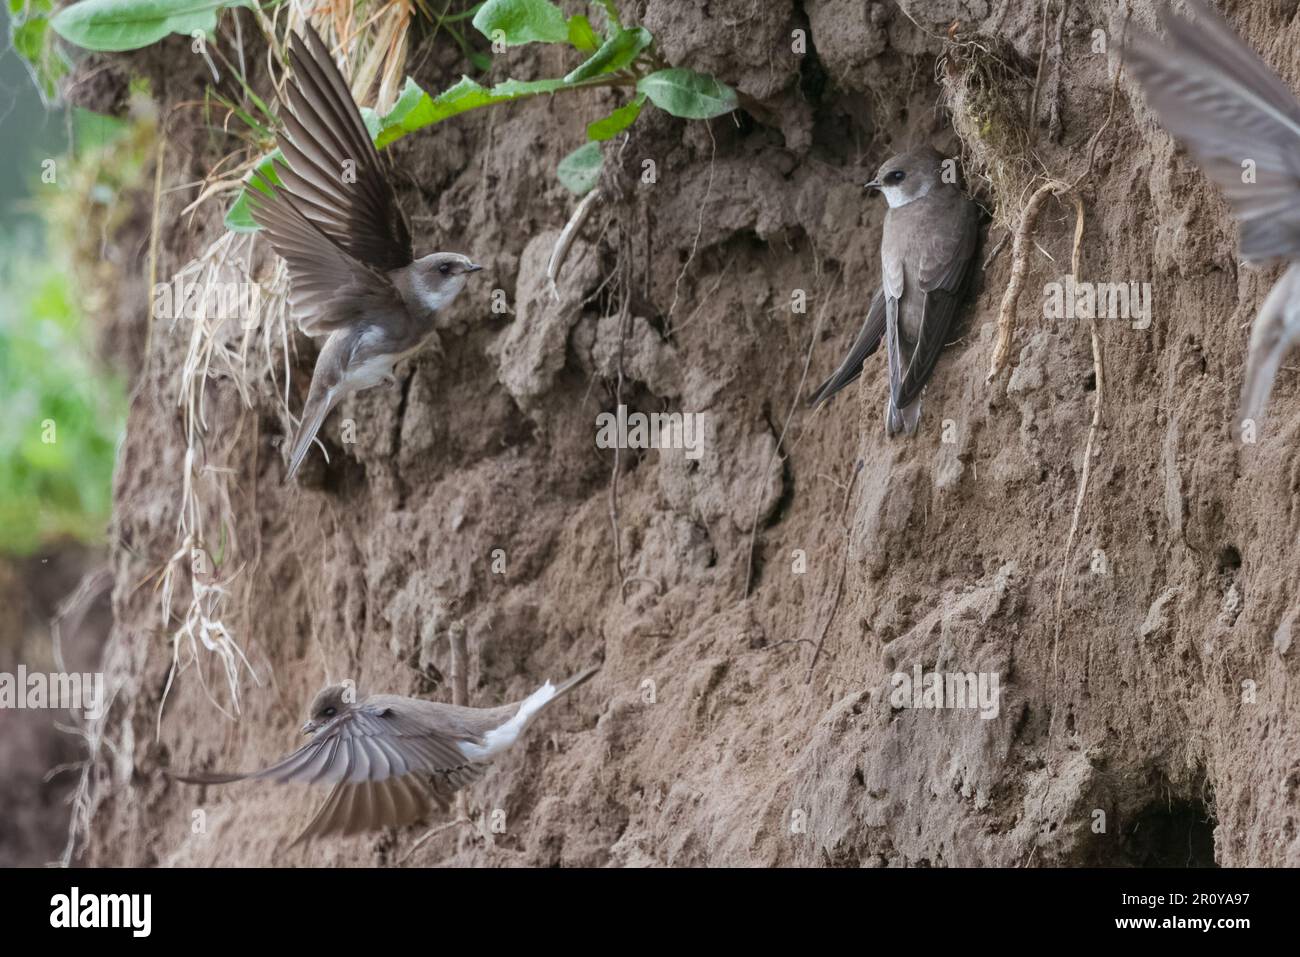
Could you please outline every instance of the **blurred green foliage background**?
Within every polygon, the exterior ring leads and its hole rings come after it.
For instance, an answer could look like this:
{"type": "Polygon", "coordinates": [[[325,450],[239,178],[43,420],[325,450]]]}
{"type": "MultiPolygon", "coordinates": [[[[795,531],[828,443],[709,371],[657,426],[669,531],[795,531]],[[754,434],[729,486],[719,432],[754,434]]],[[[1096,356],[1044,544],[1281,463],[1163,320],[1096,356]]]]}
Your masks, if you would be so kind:
{"type": "MultiPolygon", "coordinates": [[[[131,173],[133,156],[117,156],[124,148],[135,154],[126,123],[46,104],[27,64],[17,55],[12,42],[0,55],[0,554],[26,555],[69,538],[88,543],[104,541],[110,511],[113,465],[126,414],[123,385],[95,354],[96,331],[83,313],[84,290],[78,288],[74,265],[75,231],[89,226],[84,203],[113,201],[120,178],[131,173]],[[55,183],[41,181],[47,160],[54,160],[55,183]]],[[[6,0],[2,36],[12,36],[15,0],[6,0]]]]}

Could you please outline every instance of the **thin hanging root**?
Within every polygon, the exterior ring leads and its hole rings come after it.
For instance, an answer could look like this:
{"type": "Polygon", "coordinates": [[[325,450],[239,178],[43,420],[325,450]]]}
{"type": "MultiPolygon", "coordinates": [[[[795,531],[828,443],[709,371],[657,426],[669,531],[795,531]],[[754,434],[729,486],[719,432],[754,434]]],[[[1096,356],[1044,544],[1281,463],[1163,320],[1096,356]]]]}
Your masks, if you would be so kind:
{"type": "MultiPolygon", "coordinates": [[[[1095,392],[1093,415],[1085,445],[1083,462],[1072,520],[1065,547],[1062,567],[1059,578],[1055,606],[1056,623],[1053,650],[1053,670],[1055,674],[1062,620],[1063,594],[1073,547],[1080,523],[1081,514],[1089,479],[1095,437],[1101,424],[1101,412],[1103,396],[1103,362],[1097,322],[1094,318],[1090,323],[1091,340],[1094,366],[1095,392]]],[[[1072,194],[1076,215],[1076,221],[1072,260],[1072,271],[1075,284],[1079,283],[1082,243],[1085,215],[1083,202],[1077,194],[1072,194]]]]}
{"type": "Polygon", "coordinates": [[[999,311],[997,337],[986,382],[991,384],[1005,368],[1009,359],[1015,326],[1017,304],[1023,287],[1028,269],[1028,252],[1037,220],[1048,195],[1060,194],[1071,189],[1066,184],[1056,181],[1049,181],[1036,190],[1027,203],[1013,237],[1011,274],[999,311]]]}
{"type": "Polygon", "coordinates": [[[546,273],[551,294],[557,302],[560,298],[557,286],[558,276],[567,258],[574,239],[581,230],[595,205],[604,197],[599,188],[592,188],[575,209],[568,222],[563,229],[554,247],[548,263],[546,273]]]}

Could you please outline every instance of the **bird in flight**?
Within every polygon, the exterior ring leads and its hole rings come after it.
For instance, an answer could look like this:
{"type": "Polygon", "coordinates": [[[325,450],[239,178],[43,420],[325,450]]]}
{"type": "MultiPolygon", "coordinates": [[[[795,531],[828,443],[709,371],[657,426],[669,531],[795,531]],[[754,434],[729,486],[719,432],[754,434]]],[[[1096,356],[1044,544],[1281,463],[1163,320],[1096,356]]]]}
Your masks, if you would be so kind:
{"type": "Polygon", "coordinates": [[[889,393],[885,415],[887,435],[914,434],[918,426],[922,391],[934,370],[965,290],[978,238],[978,207],[945,175],[944,158],[927,145],[889,158],[866,188],[880,192],[888,201],[881,242],[882,287],[872,298],[863,327],[844,361],[810,398],[809,404],[816,408],[859,377],[865,361],[884,340],[889,372],[889,393]]]}
{"type": "Polygon", "coordinates": [[[348,395],[393,380],[394,364],[424,347],[435,335],[433,314],[449,305],[465,285],[469,275],[483,268],[459,253],[437,252],[415,259],[409,227],[359,110],[325,44],[309,24],[303,38],[291,32],[288,51],[294,79],[286,84],[287,104],[278,143],[286,163],[273,162],[279,186],[257,173],[255,188],[249,191],[251,217],[262,227],[273,249],[287,262],[291,281],[289,303],[302,331],[311,337],[327,337],[316,362],[300,425],[291,443],[287,479],[298,471],[328,413],[348,395]]]}
{"type": "Polygon", "coordinates": [[[358,699],[350,685],[331,685],[317,693],[302,731],[312,736],[311,742],[263,770],[246,773],[170,775],[179,781],[196,784],[221,784],[246,779],[333,785],[328,797],[293,844],[332,834],[351,835],[388,826],[401,826],[426,818],[435,808],[448,809],[454,793],[481,777],[495,757],[510,747],[541,710],[595,675],[599,669],[593,666],[556,686],[549,681],[522,701],[494,708],[471,708],[394,695],[373,695],[358,699]]]}
{"type": "Polygon", "coordinates": [[[1300,335],[1300,101],[1220,15],[1196,0],[1187,3],[1197,13],[1195,22],[1162,7],[1158,18],[1169,39],[1166,44],[1141,31],[1126,46],[1125,59],[1164,126],[1185,145],[1198,164],[1226,195],[1240,224],[1240,253],[1247,262],[1286,260],[1291,264],[1266,298],[1252,326],[1237,426],[1239,432],[1261,415],[1283,357],[1300,335]]]}

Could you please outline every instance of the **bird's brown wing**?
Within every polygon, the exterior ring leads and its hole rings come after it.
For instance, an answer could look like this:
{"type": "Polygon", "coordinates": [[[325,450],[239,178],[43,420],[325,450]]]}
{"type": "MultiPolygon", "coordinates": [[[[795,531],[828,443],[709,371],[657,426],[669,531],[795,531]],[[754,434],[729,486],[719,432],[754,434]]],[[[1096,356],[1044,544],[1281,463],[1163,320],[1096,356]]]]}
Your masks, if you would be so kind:
{"type": "Polygon", "coordinates": [[[818,388],[807,401],[814,408],[829,400],[832,396],[856,380],[861,374],[865,361],[877,350],[885,333],[886,321],[884,290],[878,290],[871,300],[863,326],[845,358],[837,369],[818,388]]]}
{"type": "Polygon", "coordinates": [[[215,784],[241,780],[263,780],[335,785],[329,796],[298,840],[339,832],[350,834],[390,825],[406,824],[426,816],[436,806],[446,807],[449,795],[475,781],[486,768],[467,759],[458,747],[461,740],[481,745],[482,739],[471,733],[450,730],[460,724],[435,724],[386,704],[372,705],[361,703],[318,734],[308,744],[267,768],[246,774],[172,775],[188,783],[215,784]]]}
{"type": "Polygon", "coordinates": [[[485,772],[482,765],[468,765],[450,773],[409,774],[376,781],[342,782],[336,785],[307,826],[295,839],[293,844],[332,834],[351,835],[390,826],[403,826],[429,817],[435,809],[446,811],[455,792],[471,783],[485,772]]]}
{"type": "Polygon", "coordinates": [[[176,776],[181,780],[197,783],[225,783],[236,780],[268,780],[280,783],[334,784],[384,780],[410,774],[452,774],[473,765],[457,747],[461,741],[482,744],[477,736],[455,734],[386,705],[378,706],[360,703],[315,736],[310,742],[269,767],[250,773],[176,776]]]}
{"type": "Polygon", "coordinates": [[[404,267],[413,261],[410,232],[395,193],[357,107],[324,42],[308,24],[305,41],[295,33],[289,36],[289,57],[295,76],[285,91],[290,108],[284,115],[285,131],[277,138],[289,168],[277,168],[285,187],[303,214],[352,257],[382,272],[404,267]]]}
{"type": "Polygon", "coordinates": [[[1202,168],[1226,194],[1240,223],[1240,251],[1248,261],[1300,257],[1300,102],[1271,69],[1233,31],[1220,15],[1199,2],[1188,2],[1198,13],[1194,21],[1162,9],[1159,19],[1170,40],[1166,45],[1140,30],[1126,45],[1126,60],[1161,122],[1185,145],[1202,168]],[[1253,177],[1246,176],[1245,161],[1253,161],[1253,177]]]}
{"type": "Polygon", "coordinates": [[[909,251],[917,266],[917,288],[906,293],[924,295],[924,306],[919,333],[915,342],[908,342],[900,335],[902,350],[900,375],[891,378],[891,391],[895,407],[901,409],[908,407],[920,394],[931,375],[948,338],[952,321],[961,303],[974,258],[978,237],[978,208],[973,202],[961,199],[958,222],[950,229],[931,231],[909,251]]]}
{"type": "MultiPolygon", "coordinates": [[[[319,226],[309,220],[299,206],[300,200],[280,187],[270,195],[251,189],[249,206],[252,217],[263,227],[272,246],[288,265],[291,279],[289,298],[293,313],[304,333],[313,336],[325,335],[372,319],[379,310],[405,310],[400,296],[388,278],[354,258],[327,236],[319,226]]],[[[263,179],[263,187],[268,190],[274,188],[263,179]]]]}

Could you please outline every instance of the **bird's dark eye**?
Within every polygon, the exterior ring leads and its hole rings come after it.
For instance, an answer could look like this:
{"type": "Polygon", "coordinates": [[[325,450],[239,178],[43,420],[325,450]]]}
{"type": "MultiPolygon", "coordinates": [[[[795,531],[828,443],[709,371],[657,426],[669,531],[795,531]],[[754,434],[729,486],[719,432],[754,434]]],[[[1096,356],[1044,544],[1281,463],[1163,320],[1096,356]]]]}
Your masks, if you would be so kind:
{"type": "Polygon", "coordinates": [[[439,266],[439,272],[444,276],[449,274],[451,270],[451,265],[448,263],[444,263],[439,266]]]}
{"type": "Polygon", "coordinates": [[[885,176],[885,181],[894,184],[898,183],[904,180],[905,176],[905,172],[901,170],[893,170],[885,176]]]}
{"type": "Polygon", "coordinates": [[[323,714],[327,717],[333,717],[336,713],[336,709],[332,706],[325,708],[323,714]]]}

